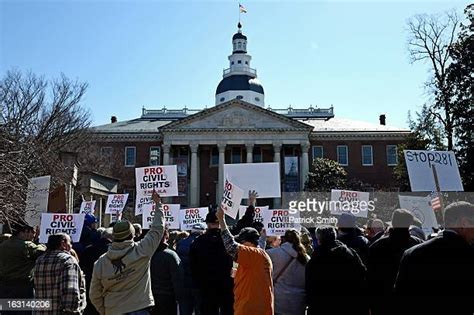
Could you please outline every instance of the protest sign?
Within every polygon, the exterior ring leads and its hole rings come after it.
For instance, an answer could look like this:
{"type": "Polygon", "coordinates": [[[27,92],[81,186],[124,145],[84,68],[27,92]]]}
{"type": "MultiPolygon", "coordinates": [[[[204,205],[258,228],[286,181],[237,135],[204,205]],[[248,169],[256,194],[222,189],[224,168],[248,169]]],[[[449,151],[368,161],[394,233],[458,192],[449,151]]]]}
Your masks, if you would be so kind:
{"type": "Polygon", "coordinates": [[[354,216],[367,218],[369,211],[373,211],[375,209],[374,202],[369,200],[370,194],[367,192],[363,192],[343,190],[335,190],[331,190],[330,213],[334,215],[340,215],[345,212],[348,213],[352,213],[354,216]]]}
{"type": "Polygon", "coordinates": [[[168,165],[166,166],[154,166],[138,168],[135,169],[136,179],[136,201],[135,214],[137,215],[142,213],[142,205],[147,204],[152,202],[151,196],[154,189],[161,197],[178,196],[178,188],[177,169],[176,165],[168,165]]]}
{"type": "MultiPolygon", "coordinates": [[[[259,222],[263,223],[263,212],[264,212],[268,211],[269,207],[269,206],[262,206],[260,207],[255,207],[255,213],[254,222],[259,222]]],[[[245,206],[241,205],[239,208],[239,217],[241,218],[245,213],[248,207],[249,206],[245,206]]]]}
{"type": "Polygon", "coordinates": [[[280,163],[242,163],[240,164],[224,164],[224,176],[230,180],[231,182],[247,192],[250,190],[254,190],[258,192],[258,198],[266,198],[281,197],[280,176],[280,163]]]}
{"type": "Polygon", "coordinates": [[[41,219],[41,213],[47,212],[48,206],[48,202],[50,183],[51,176],[44,176],[40,177],[31,178],[28,180],[28,184],[26,200],[25,216],[25,220],[31,227],[39,226],[41,219]]]}
{"type": "Polygon", "coordinates": [[[266,231],[267,236],[280,236],[284,235],[287,230],[292,229],[296,229],[298,232],[301,229],[299,211],[292,215],[289,210],[283,209],[270,209],[272,210],[263,211],[263,224],[266,231]]]}
{"type": "Polygon", "coordinates": [[[437,191],[432,167],[436,167],[436,173],[438,178],[440,191],[463,191],[463,187],[455,155],[452,151],[435,151],[413,150],[404,150],[405,159],[409,177],[412,192],[421,191],[429,192],[433,191],[437,191]]]}
{"type": "MultiPolygon", "coordinates": [[[[162,209],[164,214],[165,222],[165,226],[169,229],[180,229],[180,217],[179,219],[180,211],[180,204],[162,204],[162,209]]],[[[145,229],[149,229],[154,217],[155,211],[155,202],[150,204],[146,204],[143,206],[142,221],[142,227],[145,229]]]]}
{"type": "Polygon", "coordinates": [[[207,213],[209,212],[208,207],[202,207],[200,208],[192,208],[184,209],[180,210],[180,229],[183,230],[191,230],[193,225],[199,223],[204,223],[207,213]]]}
{"type": "Polygon", "coordinates": [[[43,213],[41,216],[40,234],[39,241],[41,243],[46,243],[48,239],[49,235],[60,233],[64,233],[68,234],[71,238],[73,242],[79,242],[84,222],[85,214],[70,214],[48,213],[43,213]]]}
{"type": "Polygon", "coordinates": [[[128,197],[128,193],[126,194],[116,194],[108,195],[105,211],[106,214],[114,214],[118,212],[122,212],[127,202],[128,197]]]}
{"type": "Polygon", "coordinates": [[[88,213],[94,215],[95,209],[96,200],[91,200],[93,201],[83,201],[81,204],[80,212],[78,213],[83,213],[87,214],[88,213]]]}
{"type": "Polygon", "coordinates": [[[430,196],[425,197],[413,196],[407,196],[399,195],[400,208],[405,209],[409,211],[422,222],[422,228],[427,236],[433,232],[432,227],[438,228],[438,225],[435,213],[430,204],[431,200],[430,196]]]}
{"type": "Polygon", "coordinates": [[[236,219],[239,209],[241,200],[244,195],[244,191],[240,188],[227,179],[226,178],[225,183],[224,191],[221,203],[221,207],[225,214],[235,219],[236,219]]]}

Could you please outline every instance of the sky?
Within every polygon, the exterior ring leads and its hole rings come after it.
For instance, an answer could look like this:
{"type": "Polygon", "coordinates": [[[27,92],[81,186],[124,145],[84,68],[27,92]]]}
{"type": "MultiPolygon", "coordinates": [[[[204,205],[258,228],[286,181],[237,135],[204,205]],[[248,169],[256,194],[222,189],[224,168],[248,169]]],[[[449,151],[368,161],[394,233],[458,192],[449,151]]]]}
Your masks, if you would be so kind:
{"type": "MultiPolygon", "coordinates": [[[[0,0],[0,74],[2,78],[8,70],[30,71],[51,79],[58,78],[62,72],[69,78],[88,83],[88,89],[82,104],[91,111],[94,126],[109,123],[111,116],[117,116],[119,121],[140,117],[142,107],[149,109],[180,109],[186,107],[196,109],[214,106],[216,88],[222,77],[222,70],[229,67],[227,58],[232,49],[231,38],[236,31],[239,14],[237,1],[230,0],[212,1],[144,1],[81,0],[43,1],[0,0]]],[[[336,117],[378,123],[379,114],[386,114],[388,126],[407,127],[407,112],[418,110],[428,98],[422,86],[429,76],[427,64],[410,64],[407,48],[407,19],[416,14],[434,14],[453,9],[461,14],[469,1],[353,1],[259,1],[241,0],[248,13],[242,14],[243,33],[248,37],[248,53],[252,56],[251,67],[257,69],[259,78],[265,90],[265,105],[274,108],[307,108],[311,105],[326,109],[333,104],[336,117]]]]}

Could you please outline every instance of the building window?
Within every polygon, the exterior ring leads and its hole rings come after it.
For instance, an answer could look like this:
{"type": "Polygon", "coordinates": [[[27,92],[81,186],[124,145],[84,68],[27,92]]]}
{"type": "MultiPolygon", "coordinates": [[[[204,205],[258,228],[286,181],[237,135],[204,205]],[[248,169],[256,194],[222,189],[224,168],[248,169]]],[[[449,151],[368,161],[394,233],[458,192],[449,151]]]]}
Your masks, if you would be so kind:
{"type": "Polygon", "coordinates": [[[240,42],[238,42],[238,48],[241,49],[242,47],[242,43],[240,42]]]}
{"type": "Polygon", "coordinates": [[[104,158],[111,158],[112,156],[112,147],[101,147],[101,157],[104,158]]]}
{"type": "Polygon", "coordinates": [[[236,99],[240,99],[239,100],[243,99],[243,96],[242,95],[238,95],[237,97],[236,95],[236,99]]]}
{"type": "Polygon", "coordinates": [[[348,164],[348,147],[345,145],[339,145],[341,146],[337,146],[337,161],[340,165],[345,166],[349,165],[348,164]]]}
{"type": "Polygon", "coordinates": [[[130,147],[125,147],[125,166],[130,167],[135,166],[136,160],[136,147],[134,146],[128,146],[130,147]]]}
{"type": "Polygon", "coordinates": [[[217,147],[213,147],[210,152],[211,156],[210,157],[210,166],[217,166],[219,163],[219,152],[217,147]]]}
{"type": "Polygon", "coordinates": [[[253,163],[261,163],[263,160],[262,148],[260,147],[254,147],[253,152],[253,163]]]}
{"type": "Polygon", "coordinates": [[[312,149],[312,156],[313,160],[317,158],[323,158],[323,146],[313,146],[312,149]]]}
{"type": "Polygon", "coordinates": [[[398,160],[397,147],[396,145],[387,145],[386,149],[387,159],[387,165],[390,166],[394,166],[398,164],[398,160]]]}
{"type": "Polygon", "coordinates": [[[232,60],[231,65],[234,65],[234,61],[233,62],[232,60]]]}
{"type": "Polygon", "coordinates": [[[236,50],[236,43],[233,43],[233,49],[236,50]]]}
{"type": "Polygon", "coordinates": [[[373,166],[373,150],[372,145],[363,145],[362,148],[362,165],[365,166],[373,166]]]}
{"type": "Polygon", "coordinates": [[[231,158],[231,163],[233,164],[238,163],[242,163],[242,148],[240,147],[233,147],[231,153],[232,151],[231,158]]]}
{"type": "Polygon", "coordinates": [[[220,102],[224,102],[225,100],[224,96],[223,98],[222,96],[220,99],[220,102]]]}
{"type": "Polygon", "coordinates": [[[238,64],[241,64],[242,63],[241,60],[238,60],[238,64]]]}
{"type": "Polygon", "coordinates": [[[154,147],[150,147],[150,156],[149,165],[152,166],[160,165],[161,163],[161,148],[156,146],[152,146],[154,147]]]}
{"type": "Polygon", "coordinates": [[[248,61],[245,61],[245,64],[248,65],[248,61]]]}
{"type": "Polygon", "coordinates": [[[246,43],[244,41],[243,45],[243,49],[246,50],[246,43]]]}

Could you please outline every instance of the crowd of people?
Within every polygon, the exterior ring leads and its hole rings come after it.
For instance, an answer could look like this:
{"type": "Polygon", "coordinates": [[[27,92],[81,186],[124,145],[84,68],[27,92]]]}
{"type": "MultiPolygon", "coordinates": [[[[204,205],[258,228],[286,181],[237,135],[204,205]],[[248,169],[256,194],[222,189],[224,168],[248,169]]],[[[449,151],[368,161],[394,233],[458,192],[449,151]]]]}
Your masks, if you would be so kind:
{"type": "MultiPolygon", "coordinates": [[[[260,223],[254,221],[257,194],[250,192],[246,214],[233,226],[228,226],[224,212],[220,209],[208,213],[204,224],[195,224],[190,232],[170,231],[166,228],[162,211],[156,211],[149,230],[142,231],[140,226],[125,220],[116,221],[110,228],[97,228],[97,222],[93,216],[87,215],[80,242],[72,243],[69,235],[60,233],[49,236],[46,246],[36,243],[35,228],[20,224],[12,227],[12,235],[2,235],[0,246],[0,299],[41,299],[52,301],[50,310],[35,310],[34,314],[69,314],[144,315],[149,314],[254,315],[287,314],[334,315],[449,314],[474,315],[474,205],[461,201],[450,204],[444,210],[444,228],[427,239],[411,212],[400,208],[394,211],[389,226],[379,219],[370,219],[364,228],[359,227],[355,217],[348,212],[340,216],[337,226],[324,225],[296,230],[287,230],[282,237],[268,236],[260,223]]],[[[160,198],[155,192],[152,199],[160,210],[160,198]]],[[[31,314],[30,310],[11,314],[31,314]]]]}

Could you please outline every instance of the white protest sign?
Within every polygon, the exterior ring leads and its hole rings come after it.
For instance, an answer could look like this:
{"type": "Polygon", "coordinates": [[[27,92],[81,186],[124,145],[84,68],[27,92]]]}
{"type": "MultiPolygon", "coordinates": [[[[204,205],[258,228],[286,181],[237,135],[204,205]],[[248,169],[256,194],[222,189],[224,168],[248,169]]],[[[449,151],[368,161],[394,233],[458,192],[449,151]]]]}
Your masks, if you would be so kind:
{"type": "Polygon", "coordinates": [[[440,191],[463,191],[463,186],[460,175],[455,155],[452,151],[434,151],[412,150],[404,150],[405,159],[410,181],[411,190],[414,192],[419,191],[425,191],[427,192],[436,191],[436,187],[432,167],[435,166],[436,171],[440,187],[440,191]]]}
{"type": "Polygon", "coordinates": [[[181,209],[180,212],[180,229],[183,230],[191,230],[193,225],[199,223],[204,223],[207,213],[209,212],[208,207],[202,207],[200,208],[195,208],[181,209]]]}
{"type": "Polygon", "coordinates": [[[267,236],[280,236],[284,235],[287,230],[292,229],[296,229],[298,232],[301,229],[299,211],[293,214],[288,210],[284,209],[272,209],[263,212],[263,224],[266,231],[267,236]]]}
{"type": "Polygon", "coordinates": [[[237,186],[227,179],[226,178],[225,184],[224,191],[221,203],[221,207],[225,214],[226,214],[236,220],[237,215],[239,211],[240,203],[244,194],[244,190],[237,186]]]}
{"type": "Polygon", "coordinates": [[[72,214],[50,213],[43,213],[41,216],[41,221],[39,243],[46,243],[48,239],[49,235],[60,233],[64,233],[68,234],[71,238],[73,242],[79,242],[84,222],[85,214],[72,214]]]}
{"type": "Polygon", "coordinates": [[[122,212],[127,202],[128,197],[128,193],[126,194],[116,194],[108,195],[105,211],[106,214],[114,214],[118,212],[122,212]]]}
{"type": "Polygon", "coordinates": [[[88,213],[94,215],[95,209],[96,200],[91,200],[93,201],[83,201],[81,204],[80,212],[78,213],[83,213],[87,214],[88,213]]]}
{"type": "MultiPolygon", "coordinates": [[[[263,212],[264,212],[268,211],[269,207],[270,206],[261,206],[259,207],[255,207],[255,213],[254,222],[259,222],[263,223],[263,212]]],[[[248,207],[249,206],[245,206],[241,205],[239,208],[239,217],[242,218],[242,217],[245,213],[248,207]]]]}
{"type": "Polygon", "coordinates": [[[252,163],[230,164],[224,164],[224,176],[229,179],[232,183],[236,185],[245,191],[254,190],[258,192],[258,198],[264,198],[281,197],[280,174],[280,164],[277,162],[273,163],[252,163]]]}
{"type": "MultiPolygon", "coordinates": [[[[165,222],[165,226],[169,229],[180,229],[180,222],[179,218],[180,212],[180,204],[162,204],[162,209],[164,214],[165,222]]],[[[142,221],[142,225],[143,229],[149,229],[154,217],[155,209],[155,202],[150,204],[146,204],[143,206],[142,221]]]]}
{"type": "Polygon", "coordinates": [[[40,177],[30,178],[28,181],[27,195],[26,200],[25,217],[25,221],[32,227],[40,225],[41,217],[41,213],[47,212],[48,206],[48,202],[50,183],[51,176],[44,176],[40,177]]]}
{"type": "Polygon", "coordinates": [[[336,190],[332,189],[331,192],[330,213],[334,215],[340,215],[345,212],[346,213],[352,213],[354,216],[367,218],[369,211],[375,210],[373,201],[370,201],[370,193],[366,192],[351,191],[345,190],[336,190]]]}
{"type": "Polygon", "coordinates": [[[431,207],[431,196],[424,197],[412,196],[407,196],[399,195],[400,208],[405,209],[409,211],[422,222],[422,228],[426,235],[432,234],[432,227],[438,228],[438,225],[435,213],[431,207]]]}
{"type": "Polygon", "coordinates": [[[161,197],[178,196],[178,188],[177,169],[176,165],[169,165],[165,166],[154,166],[138,168],[135,169],[136,181],[136,201],[135,214],[137,215],[142,213],[142,205],[152,203],[151,196],[154,189],[161,197]]]}

